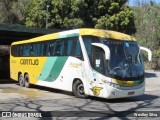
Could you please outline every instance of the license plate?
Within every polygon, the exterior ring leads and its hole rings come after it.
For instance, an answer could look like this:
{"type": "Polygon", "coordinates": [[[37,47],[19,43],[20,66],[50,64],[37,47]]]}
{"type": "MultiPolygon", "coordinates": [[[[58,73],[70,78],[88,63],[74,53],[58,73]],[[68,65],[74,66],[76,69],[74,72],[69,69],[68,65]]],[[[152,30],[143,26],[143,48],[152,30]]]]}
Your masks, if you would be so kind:
{"type": "Polygon", "coordinates": [[[128,95],[134,95],[134,92],[128,92],[128,95]]]}

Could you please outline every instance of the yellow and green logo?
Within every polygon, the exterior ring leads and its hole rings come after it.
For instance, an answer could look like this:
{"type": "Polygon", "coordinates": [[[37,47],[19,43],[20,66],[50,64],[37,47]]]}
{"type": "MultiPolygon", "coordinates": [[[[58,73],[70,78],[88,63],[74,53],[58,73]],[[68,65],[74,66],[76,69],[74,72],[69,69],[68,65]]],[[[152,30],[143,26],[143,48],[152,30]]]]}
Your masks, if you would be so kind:
{"type": "Polygon", "coordinates": [[[98,96],[100,94],[100,90],[104,89],[101,87],[95,87],[97,86],[94,87],[91,89],[94,95],[98,96]]]}

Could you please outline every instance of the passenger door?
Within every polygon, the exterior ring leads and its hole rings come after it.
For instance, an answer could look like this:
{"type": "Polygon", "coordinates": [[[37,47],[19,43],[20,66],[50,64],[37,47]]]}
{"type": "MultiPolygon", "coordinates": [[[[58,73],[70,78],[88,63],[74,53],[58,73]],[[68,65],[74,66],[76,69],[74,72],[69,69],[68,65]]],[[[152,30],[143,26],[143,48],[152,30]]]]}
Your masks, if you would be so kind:
{"type": "Polygon", "coordinates": [[[91,58],[92,60],[91,61],[91,65],[93,69],[97,72],[101,73],[102,74],[106,73],[105,72],[104,69],[105,71],[104,66],[104,61],[105,57],[104,59],[105,54],[103,49],[98,47],[92,46],[92,51],[91,56],[92,54],[91,58]]]}
{"type": "Polygon", "coordinates": [[[91,56],[91,65],[93,69],[92,70],[92,76],[91,87],[92,91],[95,96],[100,96],[101,92],[101,91],[103,88],[103,84],[101,80],[103,79],[105,72],[105,53],[103,49],[99,47],[93,46],[92,45],[91,56]]]}

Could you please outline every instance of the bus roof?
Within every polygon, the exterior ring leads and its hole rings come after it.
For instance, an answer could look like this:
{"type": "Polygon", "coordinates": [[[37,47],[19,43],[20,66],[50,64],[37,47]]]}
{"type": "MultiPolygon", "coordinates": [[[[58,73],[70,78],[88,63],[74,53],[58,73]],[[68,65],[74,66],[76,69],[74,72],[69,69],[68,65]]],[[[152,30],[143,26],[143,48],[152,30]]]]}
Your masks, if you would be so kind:
{"type": "Polygon", "coordinates": [[[98,29],[84,28],[80,28],[82,29],[77,29],[64,31],[51,34],[45,35],[38,37],[27,40],[19,41],[12,43],[12,45],[16,44],[20,44],[34,42],[42,41],[46,40],[50,40],[59,38],[63,38],[75,36],[84,35],[90,35],[99,37],[103,37],[108,38],[120,40],[135,41],[137,40],[133,37],[129,35],[122,33],[114,31],[106,30],[98,29]]]}

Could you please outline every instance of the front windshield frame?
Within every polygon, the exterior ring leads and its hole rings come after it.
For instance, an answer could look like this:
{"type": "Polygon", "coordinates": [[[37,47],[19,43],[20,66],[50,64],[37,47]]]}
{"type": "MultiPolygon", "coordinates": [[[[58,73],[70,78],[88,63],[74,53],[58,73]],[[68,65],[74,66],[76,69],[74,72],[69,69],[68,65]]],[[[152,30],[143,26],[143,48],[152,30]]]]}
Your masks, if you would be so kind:
{"type": "MultiPolygon", "coordinates": [[[[144,80],[144,68],[142,56],[140,51],[139,46],[137,41],[133,41],[121,40],[108,38],[95,36],[91,35],[84,35],[82,36],[83,40],[86,50],[88,57],[90,62],[91,68],[100,73],[106,76],[107,77],[115,78],[115,79],[127,81],[130,80],[128,81],[137,80],[144,80]],[[132,43],[136,45],[138,49],[138,53],[140,61],[140,62],[139,66],[138,65],[134,66],[133,64],[132,68],[133,66],[134,68],[139,67],[139,69],[140,67],[140,71],[139,73],[141,74],[136,74],[135,76],[131,75],[133,76],[126,76],[122,74],[114,74],[109,71],[111,71],[111,67],[110,64],[113,60],[112,59],[108,60],[106,60],[105,57],[102,59],[105,59],[104,61],[105,69],[104,67],[104,72],[97,71],[96,67],[95,69],[94,67],[94,63],[91,56],[93,56],[92,52],[91,51],[93,50],[94,46],[93,47],[92,43],[101,43],[106,45],[110,48],[111,47],[104,42],[107,41],[108,41],[110,45],[120,45],[124,46],[124,42],[125,44],[126,42],[130,44],[131,43],[132,43]]],[[[127,64],[128,64],[127,59],[127,57],[123,57],[127,60],[125,60],[127,64]]],[[[113,53],[111,50],[111,58],[113,53]]],[[[101,54],[104,54],[103,50],[101,54]]],[[[131,66],[131,65],[129,66],[129,64],[128,67],[131,67],[131,66]]],[[[127,54],[126,52],[124,55],[127,54]]]]}
{"type": "Polygon", "coordinates": [[[115,78],[123,80],[141,79],[144,79],[144,68],[143,61],[140,50],[139,46],[137,42],[138,41],[136,41],[118,40],[105,38],[104,40],[103,38],[103,44],[107,45],[110,49],[111,53],[111,57],[109,61],[108,62],[109,75],[115,78]],[[117,65],[116,66],[114,62],[116,62],[117,65]]]}

